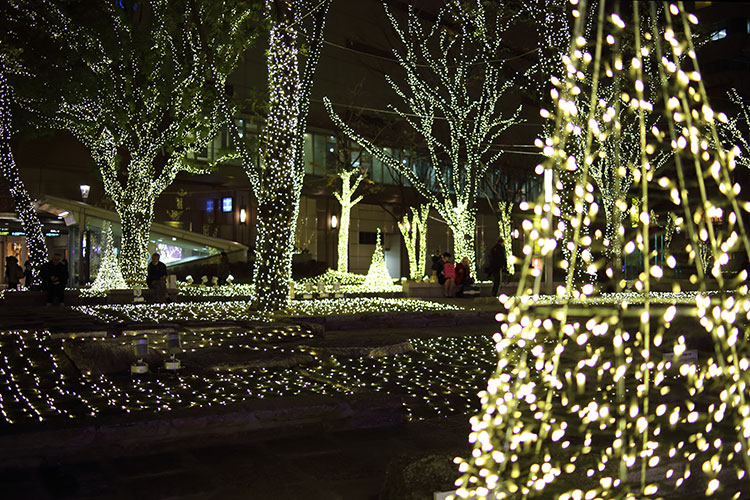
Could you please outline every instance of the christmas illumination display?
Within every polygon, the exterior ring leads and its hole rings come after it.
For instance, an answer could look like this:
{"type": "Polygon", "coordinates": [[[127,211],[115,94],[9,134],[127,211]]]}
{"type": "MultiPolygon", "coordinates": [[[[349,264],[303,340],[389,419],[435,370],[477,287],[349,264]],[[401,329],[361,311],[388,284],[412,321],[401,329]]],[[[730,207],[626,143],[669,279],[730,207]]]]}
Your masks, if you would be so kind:
{"type": "Polygon", "coordinates": [[[476,198],[479,184],[488,168],[503,153],[492,147],[494,138],[518,121],[518,110],[508,118],[503,118],[499,106],[504,93],[514,85],[504,72],[504,63],[501,59],[502,35],[515,16],[503,17],[502,9],[495,9],[496,18],[479,1],[469,3],[452,0],[440,12],[432,27],[425,28],[417,14],[410,8],[405,31],[385,5],[386,12],[400,41],[404,47],[405,53],[394,50],[394,55],[405,72],[406,88],[402,88],[391,77],[386,77],[395,92],[408,107],[408,111],[392,107],[423,139],[430,158],[430,174],[426,179],[416,173],[408,163],[403,163],[349,127],[333,109],[329,99],[323,99],[330,116],[346,135],[391,169],[400,172],[445,220],[452,232],[455,258],[457,262],[466,256],[475,270],[476,198]],[[446,127],[447,138],[440,135],[446,127]]]}
{"type": "Polygon", "coordinates": [[[360,169],[357,168],[353,169],[341,169],[337,174],[341,181],[342,186],[340,192],[336,191],[334,195],[341,205],[341,213],[338,232],[337,261],[337,271],[344,273],[348,272],[349,231],[351,219],[351,208],[362,200],[362,195],[354,197],[354,193],[361,182],[365,177],[365,172],[360,169]]]}
{"type": "Polygon", "coordinates": [[[273,316],[259,314],[250,308],[246,300],[177,303],[169,304],[141,304],[74,306],[74,310],[109,323],[142,322],[171,323],[185,321],[221,322],[230,318],[234,321],[272,322],[276,319],[282,319],[287,316],[325,316],[347,314],[436,311],[472,310],[470,303],[463,307],[424,300],[395,298],[364,297],[366,298],[351,298],[300,300],[291,301],[288,314],[278,313],[273,316]]]}
{"type": "Polygon", "coordinates": [[[269,102],[269,112],[261,134],[261,162],[256,162],[247,145],[242,141],[233,118],[228,124],[240,153],[244,169],[249,178],[258,204],[257,221],[256,257],[253,276],[260,309],[266,313],[283,309],[288,305],[295,230],[298,216],[300,195],[304,176],[304,149],[303,144],[314,74],[320,54],[326,17],[331,0],[314,1],[308,0],[276,1],[266,0],[266,13],[271,22],[267,55],[269,102]]]}
{"type": "MultiPolygon", "coordinates": [[[[529,70],[537,77],[530,81],[530,90],[541,102],[546,103],[556,98],[553,92],[550,96],[548,85],[550,76],[561,75],[566,71],[566,57],[574,33],[572,23],[577,19],[582,19],[585,24],[579,29],[586,36],[591,32],[592,18],[587,14],[591,7],[582,4],[579,11],[584,14],[572,19],[567,13],[567,0],[543,0],[527,4],[530,16],[537,21],[533,24],[537,32],[538,48],[540,55],[538,62],[529,70]]],[[[591,256],[571,242],[575,234],[587,235],[590,229],[587,225],[577,228],[572,227],[568,221],[576,218],[575,206],[568,197],[564,197],[560,204],[561,217],[559,223],[562,229],[560,246],[566,262],[576,262],[575,266],[565,265],[566,277],[571,277],[580,284],[591,282],[596,279],[590,266],[591,256]],[[580,253],[572,258],[570,247],[576,248],[580,253]]],[[[546,172],[552,175],[550,179],[558,191],[572,190],[580,181],[580,169],[566,169],[559,172],[546,172]]],[[[587,137],[579,133],[581,129],[580,124],[570,124],[574,132],[567,140],[566,144],[569,151],[579,158],[587,148],[587,137]]],[[[546,119],[543,123],[543,137],[551,137],[554,132],[554,124],[546,119]]],[[[551,150],[550,145],[538,138],[535,143],[546,154],[551,150]]],[[[549,111],[543,107],[540,113],[543,118],[549,117],[549,111]]],[[[583,101],[578,104],[583,109],[589,104],[583,101]]],[[[579,113],[580,118],[587,113],[579,113]]],[[[585,199],[584,208],[588,207],[585,199]]]]}
{"type": "Polygon", "coordinates": [[[373,280],[366,285],[367,275],[351,273],[342,273],[332,269],[328,269],[325,273],[321,275],[303,279],[294,283],[294,289],[298,291],[306,290],[308,282],[315,287],[322,283],[328,291],[334,293],[336,292],[335,288],[338,283],[338,292],[348,296],[353,295],[380,293],[398,293],[403,291],[403,285],[397,284],[381,280],[373,280]]]}
{"type": "MultiPolygon", "coordinates": [[[[313,340],[311,332],[297,325],[285,325],[275,329],[218,329],[183,332],[181,337],[185,356],[206,350],[238,353],[235,362],[200,368],[191,366],[178,376],[155,370],[147,378],[97,373],[84,369],[74,375],[70,374],[71,361],[67,353],[96,344],[114,342],[113,338],[70,335],[63,339],[56,339],[47,332],[14,331],[0,332],[5,354],[0,360],[3,383],[0,387],[0,424],[8,427],[17,425],[29,432],[41,422],[70,423],[71,419],[83,419],[93,425],[99,424],[98,417],[159,414],[179,410],[188,412],[192,409],[225,409],[232,404],[268,398],[317,395],[347,395],[378,392],[401,395],[408,418],[412,421],[476,411],[478,404],[473,390],[493,367],[495,355],[491,340],[483,336],[408,340],[414,350],[403,354],[377,357],[337,356],[326,354],[306,345],[313,340]],[[242,359],[251,356],[289,358],[296,355],[306,357],[305,365],[269,368],[255,366],[242,359]],[[461,370],[449,369],[457,364],[466,367],[461,370]]],[[[149,348],[162,357],[167,357],[167,345],[159,334],[150,337],[149,348]]],[[[133,338],[125,335],[120,345],[129,345],[133,338]]],[[[183,361],[187,368],[198,357],[183,361]]]]}
{"type": "Polygon", "coordinates": [[[747,168],[750,168],[750,138],[748,135],[748,127],[750,127],[750,108],[736,89],[731,89],[728,94],[731,101],[738,107],[740,112],[736,115],[728,119],[727,123],[719,123],[720,138],[723,145],[736,147],[735,153],[737,163],[747,168]]]}
{"type": "Polygon", "coordinates": [[[377,234],[377,240],[374,252],[373,253],[371,263],[363,285],[367,288],[386,288],[393,285],[393,280],[390,275],[385,260],[385,256],[381,242],[381,233],[378,227],[377,234]]]}
{"type": "Polygon", "coordinates": [[[398,223],[398,227],[403,237],[406,248],[409,261],[409,277],[413,280],[419,280],[423,275],[427,252],[426,244],[427,238],[427,219],[429,215],[430,206],[425,204],[417,208],[411,206],[411,218],[408,213],[398,223]]]}
{"type": "Polygon", "coordinates": [[[87,291],[93,293],[101,293],[113,289],[121,289],[128,288],[122,275],[121,268],[116,255],[114,245],[111,224],[106,221],[103,232],[103,238],[100,263],[95,281],[87,291]]]}
{"type": "MultiPolygon", "coordinates": [[[[42,226],[31,199],[19,174],[13,155],[10,142],[13,132],[11,120],[11,90],[5,73],[6,69],[4,61],[0,57],[0,169],[5,180],[10,186],[10,191],[17,215],[21,222],[26,238],[28,259],[32,267],[32,284],[41,285],[40,271],[47,259],[47,251],[42,226]]],[[[31,283],[25,283],[27,289],[31,283]]]]}
{"type": "Polygon", "coordinates": [[[498,212],[499,218],[498,222],[499,234],[503,239],[506,253],[506,271],[510,274],[515,274],[514,258],[512,251],[511,226],[512,222],[511,217],[513,206],[513,202],[503,201],[498,201],[498,212]]]}
{"type": "MultiPolygon", "coordinates": [[[[750,246],[742,218],[750,204],[739,201],[740,186],[732,180],[736,154],[718,147],[717,122],[727,122],[726,116],[711,109],[702,80],[690,30],[699,20],[680,3],[666,3],[660,11],[655,2],[632,2],[626,16],[610,12],[608,1],[597,5],[592,39],[585,37],[588,13],[584,0],[571,0],[574,28],[563,74],[553,80],[554,111],[548,113],[553,133],[544,141],[546,159],[539,170],[578,174],[572,189],[556,182],[550,199],[528,204],[533,214],[522,223],[527,237],[518,292],[514,297],[500,296],[507,311],[499,314],[500,332],[495,335],[500,362],[481,396],[482,411],[471,419],[472,456],[456,459],[460,471],[455,498],[494,498],[624,499],[711,496],[737,499],[747,490],[750,465],[750,403],[747,398],[750,369],[748,274],[743,269],[735,279],[721,270],[733,254],[743,260],[750,256],[750,246]],[[570,245],[568,267],[585,251],[598,253],[605,249],[605,234],[581,231],[606,219],[594,198],[589,169],[601,159],[598,136],[623,126],[636,122],[639,157],[633,161],[631,195],[638,196],[637,227],[623,231],[624,254],[637,256],[640,268],[633,283],[640,300],[611,304],[599,302],[593,284],[577,284],[571,275],[557,291],[555,301],[549,305],[536,304],[544,268],[530,266],[534,258],[547,265],[559,243],[570,245]],[[655,227],[652,211],[661,205],[677,215],[673,247],[680,245],[687,256],[681,263],[654,244],[655,227]],[[620,99],[625,113],[608,114],[614,124],[606,125],[607,107],[598,107],[598,84],[608,85],[608,79],[620,79],[620,99]],[[564,240],[561,205],[564,197],[573,198],[572,238],[564,240]],[[704,271],[698,255],[699,242],[706,242],[713,263],[704,271]],[[647,79],[656,78],[659,91],[650,100],[646,99],[647,79]],[[676,302],[657,300],[658,290],[671,290],[676,302]],[[665,153],[672,157],[657,175],[656,160],[665,153]],[[660,125],[647,126],[650,113],[665,117],[660,125]],[[583,151],[568,146],[580,136],[585,138],[583,151]],[[720,222],[706,216],[720,207],[724,216],[720,222]],[[652,73],[645,73],[647,57],[657,62],[652,73]],[[592,82],[584,93],[580,82],[592,82]],[[683,286],[694,290],[692,295],[682,292],[683,286]]],[[[591,258],[591,265],[623,289],[625,281],[615,276],[608,259],[591,258]]]]}
{"type": "MultiPolygon", "coordinates": [[[[124,276],[129,285],[144,280],[147,247],[156,198],[169,186],[180,171],[205,172],[211,168],[191,160],[212,141],[223,121],[215,90],[223,87],[239,56],[234,50],[234,41],[225,42],[217,52],[226,57],[208,64],[193,20],[204,13],[195,11],[197,3],[217,5],[213,2],[185,2],[178,5],[162,0],[152,0],[147,2],[106,2],[97,4],[96,23],[90,22],[91,10],[48,2],[30,8],[20,5],[14,13],[19,24],[30,27],[60,50],[55,59],[39,55],[36,59],[51,65],[44,69],[54,76],[62,97],[53,103],[56,110],[44,118],[48,126],[68,130],[88,148],[102,175],[105,193],[113,202],[122,224],[121,264],[124,276]]],[[[219,23],[214,33],[232,34],[238,20],[220,16],[209,16],[203,23],[219,23]]],[[[23,104],[31,110],[50,108],[50,104],[37,102],[37,96],[29,96],[23,104]]]]}

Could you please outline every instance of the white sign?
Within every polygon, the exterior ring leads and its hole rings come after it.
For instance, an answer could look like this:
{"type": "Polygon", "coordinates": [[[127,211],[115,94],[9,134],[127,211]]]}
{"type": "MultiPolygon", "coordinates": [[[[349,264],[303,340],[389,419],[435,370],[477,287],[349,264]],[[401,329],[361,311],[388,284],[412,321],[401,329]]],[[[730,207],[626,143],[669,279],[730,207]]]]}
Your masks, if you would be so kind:
{"type": "MultiPolygon", "coordinates": [[[[698,359],[698,354],[697,350],[687,350],[682,353],[677,360],[677,362],[679,365],[691,363],[692,364],[696,363],[698,359]]],[[[674,353],[664,353],[664,361],[674,363],[674,359],[675,357],[674,353]]]]}
{"type": "Polygon", "coordinates": [[[435,492],[434,495],[434,500],[447,500],[449,496],[449,495],[453,495],[455,498],[456,492],[454,489],[453,491],[441,492],[435,492]]]}

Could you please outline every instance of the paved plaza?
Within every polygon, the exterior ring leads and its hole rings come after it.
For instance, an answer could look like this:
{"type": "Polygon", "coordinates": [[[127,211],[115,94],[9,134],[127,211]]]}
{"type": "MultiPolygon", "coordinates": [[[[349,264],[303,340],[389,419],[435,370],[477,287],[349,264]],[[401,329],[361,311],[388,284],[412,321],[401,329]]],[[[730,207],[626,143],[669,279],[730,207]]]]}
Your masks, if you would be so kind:
{"type": "MultiPolygon", "coordinates": [[[[473,379],[481,384],[489,377],[494,361],[491,336],[497,329],[493,311],[498,304],[490,300],[447,300],[463,310],[417,313],[384,313],[304,318],[312,333],[302,335],[301,343],[314,345],[312,356],[327,360],[295,368],[309,380],[320,381],[319,393],[301,392],[298,396],[280,390],[269,381],[290,369],[263,368],[240,376],[250,385],[272,387],[265,396],[242,402],[151,412],[98,411],[97,416],[65,420],[53,417],[36,423],[26,419],[17,424],[3,426],[0,437],[5,456],[0,457],[0,476],[7,499],[237,498],[278,499],[367,499],[432,498],[433,491],[449,489],[457,474],[451,458],[470,453],[468,441],[470,407],[475,411],[477,386],[458,391],[458,381],[467,379],[467,362],[458,351],[450,363],[447,358],[455,341],[490,347],[473,379]],[[376,366],[383,367],[381,377],[404,378],[400,383],[380,384],[366,376],[376,366]],[[385,370],[396,360],[411,359],[399,369],[412,372],[395,375],[385,370]],[[431,375],[422,375],[414,366],[433,363],[431,375]],[[424,395],[409,388],[408,383],[425,387],[424,395]],[[440,344],[444,338],[447,348],[432,348],[440,344]],[[406,344],[413,354],[402,354],[406,344]]],[[[43,329],[45,342],[72,344],[90,345],[94,337],[111,343],[123,338],[123,332],[187,328],[203,332],[213,324],[219,330],[231,327],[231,317],[224,322],[118,323],[104,321],[70,307],[0,307],[0,330],[30,335],[43,329]]],[[[125,375],[102,375],[120,388],[147,383],[169,385],[171,379],[157,367],[144,380],[125,375]]],[[[272,338],[265,333],[250,343],[270,342],[269,353],[296,343],[286,338],[272,338]]],[[[183,381],[189,379],[192,360],[186,351],[183,381]]],[[[224,350],[215,332],[207,331],[200,338],[215,336],[213,349],[224,350]]],[[[290,325],[300,318],[288,319],[290,325]]]]}

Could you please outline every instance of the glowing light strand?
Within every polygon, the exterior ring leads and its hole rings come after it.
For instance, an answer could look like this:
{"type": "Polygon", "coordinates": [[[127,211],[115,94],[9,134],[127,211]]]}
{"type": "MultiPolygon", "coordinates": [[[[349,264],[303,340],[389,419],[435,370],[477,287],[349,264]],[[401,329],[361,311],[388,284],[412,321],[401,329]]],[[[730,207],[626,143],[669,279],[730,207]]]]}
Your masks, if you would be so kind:
{"type": "MultiPolygon", "coordinates": [[[[32,267],[32,284],[41,285],[40,271],[47,259],[47,250],[42,226],[31,199],[19,174],[13,155],[10,142],[12,134],[11,111],[10,107],[11,97],[11,90],[5,73],[6,67],[0,59],[0,169],[5,179],[10,185],[10,191],[15,207],[16,212],[20,220],[26,237],[28,257],[32,267]]],[[[25,283],[28,288],[30,283],[25,283]]]]}
{"type": "Polygon", "coordinates": [[[441,10],[433,26],[425,29],[413,9],[409,11],[406,29],[408,36],[385,4],[386,13],[404,49],[404,53],[394,49],[395,57],[406,74],[406,87],[402,88],[386,75],[387,81],[408,108],[410,112],[391,106],[424,140],[430,157],[430,173],[425,179],[348,126],[333,109],[330,99],[324,97],[324,104],[331,118],[344,133],[380,161],[401,174],[426,198],[452,229],[455,259],[469,258],[472,269],[476,267],[475,233],[478,186],[488,168],[504,151],[490,151],[494,138],[518,121],[519,108],[508,118],[503,118],[498,106],[502,97],[515,83],[503,73],[503,63],[481,65],[478,80],[482,82],[481,88],[475,96],[470,90],[469,79],[475,77],[470,69],[475,63],[495,58],[501,46],[501,35],[514,18],[489,21],[484,7],[478,3],[470,8],[454,0],[441,10]],[[444,141],[439,138],[436,128],[437,118],[443,118],[448,127],[448,139],[444,141]],[[457,33],[439,29],[443,20],[457,27],[457,33]],[[426,64],[438,83],[438,89],[423,73],[426,64]]]}

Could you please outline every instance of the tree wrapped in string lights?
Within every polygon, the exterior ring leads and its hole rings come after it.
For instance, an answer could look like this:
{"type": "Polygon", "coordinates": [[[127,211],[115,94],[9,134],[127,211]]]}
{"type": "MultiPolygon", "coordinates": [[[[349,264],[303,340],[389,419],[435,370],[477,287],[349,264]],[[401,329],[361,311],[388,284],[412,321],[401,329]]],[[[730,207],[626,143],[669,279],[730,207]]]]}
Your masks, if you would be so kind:
{"type": "Polygon", "coordinates": [[[456,460],[462,475],[457,482],[457,498],[621,498],[625,499],[706,496],[738,499],[746,489],[750,465],[750,401],[750,345],[747,334],[750,307],[746,269],[735,278],[723,270],[733,252],[743,259],[750,257],[750,244],[742,218],[750,209],[750,204],[739,200],[740,187],[732,179],[736,154],[718,147],[717,123],[728,120],[709,106],[690,32],[698,20],[680,4],[667,4],[658,12],[655,3],[632,3],[628,24],[617,14],[607,12],[608,2],[599,3],[593,39],[585,38],[585,2],[573,0],[571,8],[576,19],[565,74],[554,82],[555,107],[550,116],[553,132],[542,170],[579,170],[577,183],[569,194],[558,183],[551,199],[529,204],[534,214],[522,223],[526,232],[525,257],[517,297],[502,297],[506,311],[500,315],[501,330],[495,337],[500,360],[485,390],[480,393],[482,412],[471,419],[472,457],[456,460]],[[640,255],[641,270],[634,285],[638,293],[596,296],[592,284],[577,285],[570,276],[554,297],[539,297],[543,268],[530,268],[533,258],[551,258],[564,230],[560,225],[562,197],[572,196],[576,216],[570,254],[574,260],[579,246],[597,253],[605,247],[603,234],[586,235],[579,229],[603,218],[589,188],[590,167],[600,160],[593,141],[603,109],[597,107],[597,82],[621,77],[621,99],[626,112],[610,116],[616,122],[635,121],[640,145],[630,192],[640,199],[635,228],[624,235],[624,253],[640,255]],[[671,243],[685,247],[685,263],[668,254],[663,263],[653,243],[652,205],[668,203],[681,237],[671,243]],[[586,101],[585,146],[581,157],[573,157],[567,141],[576,141],[574,127],[586,101]],[[635,49],[627,60],[620,51],[606,49],[609,39],[625,38],[635,49]],[[705,272],[697,254],[701,241],[711,250],[712,264],[705,272]],[[646,97],[647,78],[657,78],[659,92],[650,102],[646,97]],[[671,154],[672,161],[657,174],[654,160],[661,154],[671,154]],[[663,125],[647,127],[649,112],[665,114],[663,125]],[[647,56],[659,62],[653,74],[644,71],[647,56]],[[705,215],[718,207],[724,211],[721,223],[705,215]],[[582,74],[593,86],[584,94],[579,87],[582,74]],[[690,348],[696,349],[695,360],[685,356],[690,348]],[[686,279],[677,281],[677,268],[686,279]]]}
{"type": "Polygon", "coordinates": [[[736,163],[750,169],[750,107],[736,89],[731,89],[728,93],[731,102],[739,108],[739,113],[734,116],[730,117],[727,123],[719,123],[719,129],[720,135],[723,145],[737,148],[736,155],[736,163]]]}
{"type": "Polygon", "coordinates": [[[269,44],[267,55],[269,102],[268,113],[261,135],[261,161],[257,162],[248,144],[241,140],[241,135],[234,120],[230,118],[228,125],[242,159],[243,167],[249,179],[258,204],[254,273],[253,277],[261,311],[266,312],[278,311],[288,306],[294,236],[304,175],[304,138],[314,77],[322,46],[325,23],[331,0],[266,0],[265,13],[270,23],[269,44]]]}
{"type": "Polygon", "coordinates": [[[51,103],[38,102],[45,96],[27,95],[23,104],[33,111],[55,108],[39,121],[69,131],[88,148],[102,175],[106,195],[112,199],[122,225],[121,263],[124,276],[129,285],[143,280],[150,227],[154,217],[154,202],[182,170],[196,173],[210,170],[211,166],[193,161],[194,156],[211,142],[224,121],[216,94],[238,62],[237,43],[231,35],[242,35],[245,18],[240,16],[230,19],[231,9],[221,14],[214,10],[222,2],[149,0],[145,2],[124,1],[99,3],[94,7],[58,2],[46,2],[32,8],[20,3],[12,13],[21,35],[31,29],[39,37],[45,37],[57,46],[54,57],[29,51],[29,58],[34,57],[41,74],[49,77],[59,89],[60,98],[51,103]],[[204,8],[212,12],[203,23],[213,23],[211,33],[223,35],[216,57],[208,64],[194,20],[206,14],[204,8]]]}
{"type": "Polygon", "coordinates": [[[341,190],[333,192],[335,197],[341,206],[341,213],[338,232],[337,259],[337,270],[340,272],[348,272],[349,231],[351,220],[351,211],[354,206],[362,200],[363,196],[361,195],[355,197],[355,192],[362,181],[366,176],[366,172],[356,167],[352,169],[341,169],[336,173],[341,182],[341,190]]]}
{"type": "Polygon", "coordinates": [[[519,121],[518,111],[504,119],[499,105],[506,91],[512,87],[514,81],[506,74],[502,56],[502,35],[515,18],[498,7],[487,7],[479,1],[469,3],[452,0],[440,12],[431,27],[425,27],[412,8],[409,12],[405,30],[385,4],[386,13],[405,51],[394,50],[394,55],[405,73],[405,86],[386,75],[387,81],[409,110],[392,107],[421,137],[429,156],[430,176],[419,176],[408,163],[403,163],[346,124],[333,109],[330,100],[324,97],[324,103],[333,121],[351,138],[388,167],[401,173],[444,219],[452,231],[456,261],[467,257],[475,269],[475,233],[478,186],[488,167],[496,161],[503,152],[493,150],[493,141],[505,130],[519,121]]]}
{"type": "Polygon", "coordinates": [[[26,237],[28,257],[32,267],[32,281],[35,286],[41,284],[40,271],[47,259],[47,251],[42,226],[34,207],[33,202],[19,174],[11,148],[11,139],[13,134],[11,104],[11,90],[6,75],[5,61],[0,56],[0,169],[6,182],[10,185],[10,191],[15,207],[16,213],[21,222],[26,237]]]}
{"type": "Polygon", "coordinates": [[[427,219],[429,215],[430,206],[426,203],[417,207],[411,207],[411,217],[407,212],[401,221],[397,221],[397,225],[402,235],[407,251],[409,263],[409,277],[413,280],[417,280],[423,276],[427,250],[426,244],[427,240],[427,219]]]}

